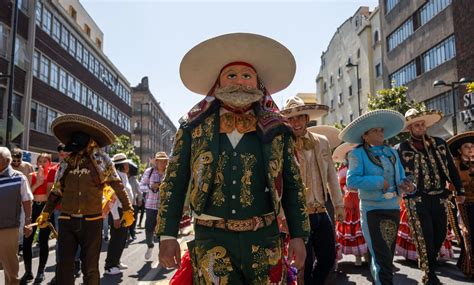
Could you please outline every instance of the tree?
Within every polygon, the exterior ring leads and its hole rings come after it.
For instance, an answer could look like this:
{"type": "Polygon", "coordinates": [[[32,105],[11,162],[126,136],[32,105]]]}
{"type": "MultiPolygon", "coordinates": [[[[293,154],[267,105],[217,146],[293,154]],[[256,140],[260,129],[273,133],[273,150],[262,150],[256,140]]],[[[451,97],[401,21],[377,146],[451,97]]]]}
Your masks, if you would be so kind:
{"type": "Polygon", "coordinates": [[[141,163],[140,158],[135,152],[134,150],[134,146],[132,145],[130,137],[129,137],[125,135],[121,135],[116,138],[116,139],[115,143],[110,146],[110,148],[109,155],[112,156],[118,153],[124,153],[127,157],[127,158],[132,160],[139,168],[138,170],[139,174],[142,174],[146,166],[146,164],[145,163],[141,163]]]}
{"type": "MultiPolygon", "coordinates": [[[[397,111],[404,115],[409,109],[414,108],[420,111],[425,111],[426,107],[424,103],[420,103],[413,100],[409,100],[407,96],[407,92],[408,88],[405,86],[401,86],[397,87],[394,87],[390,89],[383,89],[379,90],[375,96],[369,95],[368,108],[370,111],[378,109],[388,109],[397,111]]],[[[406,133],[401,133],[394,138],[389,139],[389,143],[393,145],[406,140],[410,136],[406,133]]]]}

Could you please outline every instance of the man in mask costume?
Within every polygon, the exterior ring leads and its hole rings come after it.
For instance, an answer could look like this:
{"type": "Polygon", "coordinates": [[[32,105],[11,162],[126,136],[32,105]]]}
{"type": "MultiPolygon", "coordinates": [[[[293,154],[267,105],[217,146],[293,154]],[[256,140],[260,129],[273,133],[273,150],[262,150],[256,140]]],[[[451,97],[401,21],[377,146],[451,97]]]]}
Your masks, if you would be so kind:
{"type": "Polygon", "coordinates": [[[276,216],[284,211],[290,232],[289,257],[297,268],[304,267],[305,253],[304,239],[308,236],[309,226],[305,203],[304,188],[295,157],[295,143],[293,134],[287,120],[280,115],[270,95],[287,87],[292,81],[295,71],[295,61],[289,50],[274,40],[256,34],[236,33],[212,38],[196,46],[184,56],[180,68],[181,78],[186,87],[197,94],[208,95],[181,119],[172,155],[160,191],[161,204],[158,211],[157,232],[160,236],[160,263],[166,267],[177,267],[180,263],[180,248],[176,239],[186,194],[189,188],[190,207],[195,218],[195,239],[189,246],[193,268],[194,284],[280,284],[286,281],[281,241],[276,216]]]}

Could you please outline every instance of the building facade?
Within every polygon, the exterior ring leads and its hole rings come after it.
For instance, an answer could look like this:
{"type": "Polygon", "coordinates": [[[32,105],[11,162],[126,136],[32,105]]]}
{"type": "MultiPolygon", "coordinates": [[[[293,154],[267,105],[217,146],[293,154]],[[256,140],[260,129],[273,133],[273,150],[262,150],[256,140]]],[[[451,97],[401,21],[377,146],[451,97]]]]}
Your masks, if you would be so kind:
{"type": "Polygon", "coordinates": [[[177,130],[175,126],[163,110],[159,103],[149,89],[148,77],[144,77],[136,87],[132,87],[132,104],[133,108],[132,125],[133,126],[132,139],[135,148],[135,152],[139,155],[142,162],[147,162],[154,157],[155,153],[159,151],[164,151],[170,155],[174,141],[174,137],[177,130]]]}
{"type": "Polygon", "coordinates": [[[328,125],[338,124],[346,125],[363,113],[367,111],[369,93],[375,95],[377,90],[383,88],[382,67],[382,51],[380,33],[380,22],[379,9],[375,7],[374,11],[370,11],[368,7],[360,7],[353,16],[348,19],[339,27],[333,36],[326,50],[321,56],[321,63],[319,72],[316,79],[317,100],[330,107],[329,113],[322,119],[322,123],[328,125]]]}
{"type": "Polygon", "coordinates": [[[441,79],[446,83],[458,82],[461,78],[474,79],[474,32],[472,28],[474,24],[472,17],[474,10],[472,1],[464,0],[379,0],[382,21],[383,53],[383,63],[384,83],[388,86],[397,86],[404,85],[408,87],[408,97],[419,102],[424,102],[428,108],[441,110],[447,117],[438,125],[438,135],[447,136],[453,133],[455,122],[457,133],[469,128],[470,118],[463,115],[469,109],[471,104],[464,102],[465,88],[460,84],[455,83],[453,88],[448,86],[440,87],[435,87],[434,82],[441,79]],[[457,119],[453,122],[453,109],[457,119]]]}
{"type": "MultiPolygon", "coordinates": [[[[14,116],[24,125],[24,131],[12,142],[24,149],[37,152],[54,152],[58,143],[51,132],[51,122],[59,115],[67,113],[76,113],[95,119],[108,127],[117,135],[130,135],[132,108],[130,84],[103,52],[103,33],[78,0],[37,0],[33,1],[19,0],[18,24],[15,63],[15,71],[14,92],[12,108],[14,116]]],[[[13,2],[8,0],[0,0],[0,72],[7,74],[8,70],[11,38],[12,40],[11,23],[13,2]]],[[[1,120],[6,121],[7,99],[7,85],[4,79],[0,84],[1,120]]],[[[4,141],[5,136],[4,131],[1,135],[4,141]]]]}

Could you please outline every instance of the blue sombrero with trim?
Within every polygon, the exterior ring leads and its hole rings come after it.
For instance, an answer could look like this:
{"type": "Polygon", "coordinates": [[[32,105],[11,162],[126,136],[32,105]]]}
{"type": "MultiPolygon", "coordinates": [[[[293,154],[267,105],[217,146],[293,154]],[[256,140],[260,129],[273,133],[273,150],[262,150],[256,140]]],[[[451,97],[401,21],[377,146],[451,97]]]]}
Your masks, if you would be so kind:
{"type": "Polygon", "coordinates": [[[388,139],[393,137],[400,133],[405,127],[405,117],[397,111],[385,109],[381,109],[377,110],[371,111],[357,118],[344,128],[338,137],[345,142],[358,144],[363,143],[362,136],[364,133],[373,128],[384,128],[384,138],[388,139]]]}

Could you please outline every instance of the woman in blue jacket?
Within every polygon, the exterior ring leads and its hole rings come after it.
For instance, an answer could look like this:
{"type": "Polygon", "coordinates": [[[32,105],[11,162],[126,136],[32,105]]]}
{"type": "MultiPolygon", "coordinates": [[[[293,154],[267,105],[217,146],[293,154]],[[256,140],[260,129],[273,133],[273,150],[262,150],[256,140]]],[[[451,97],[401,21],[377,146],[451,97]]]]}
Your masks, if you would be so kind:
{"type": "Polygon", "coordinates": [[[405,173],[397,153],[393,148],[385,144],[385,140],[397,135],[405,127],[405,117],[398,112],[390,110],[375,110],[362,115],[347,126],[340,134],[340,138],[346,142],[359,144],[349,155],[349,168],[347,178],[347,186],[358,189],[360,201],[361,220],[362,230],[372,257],[371,271],[375,284],[393,284],[393,261],[396,239],[400,216],[399,211],[399,201],[402,193],[414,191],[414,185],[405,178],[405,173]]]}

